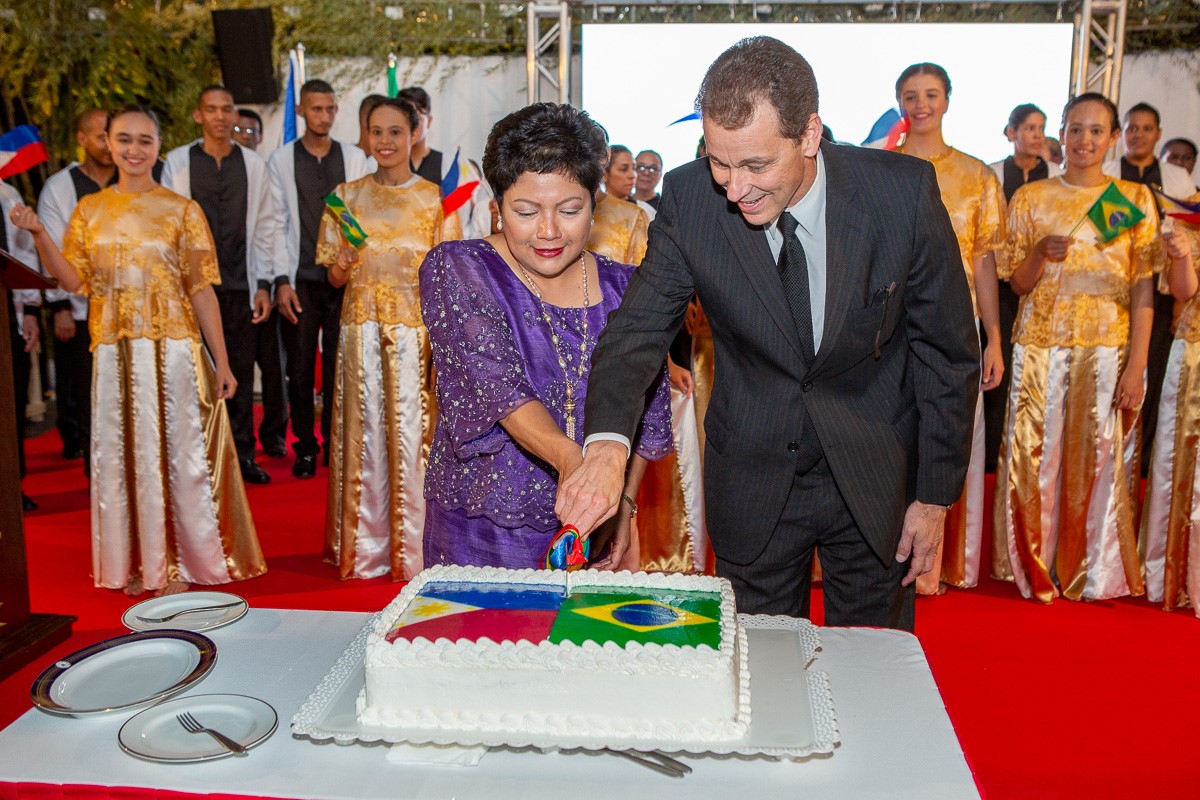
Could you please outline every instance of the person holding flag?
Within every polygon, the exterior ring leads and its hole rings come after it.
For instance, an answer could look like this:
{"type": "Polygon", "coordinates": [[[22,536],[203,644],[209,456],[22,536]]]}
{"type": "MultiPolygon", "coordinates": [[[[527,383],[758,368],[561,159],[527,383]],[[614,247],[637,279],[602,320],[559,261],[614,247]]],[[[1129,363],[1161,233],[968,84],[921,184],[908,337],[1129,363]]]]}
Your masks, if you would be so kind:
{"type": "Polygon", "coordinates": [[[1200,617],[1200,548],[1195,539],[1196,520],[1200,514],[1200,485],[1197,481],[1198,449],[1196,444],[1200,429],[1200,284],[1196,269],[1196,253],[1200,251],[1200,193],[1182,201],[1156,191],[1165,216],[1163,228],[1180,227],[1163,236],[1172,265],[1162,273],[1158,289],[1183,305],[1177,320],[1162,387],[1139,538],[1139,551],[1144,566],[1147,598],[1168,611],[1189,605],[1200,617]]]}
{"type": "Polygon", "coordinates": [[[1070,101],[1064,109],[1061,133],[1066,165],[1063,175],[1027,184],[1016,191],[1009,210],[1008,261],[1001,264],[1001,274],[1022,298],[1015,335],[1006,432],[996,478],[994,531],[1006,538],[1009,563],[993,563],[993,576],[1013,579],[1023,595],[1049,603],[1056,597],[1093,600],[1143,594],[1144,587],[1137,555],[1133,485],[1137,472],[1139,414],[1146,390],[1147,355],[1153,310],[1153,276],[1164,264],[1153,198],[1148,187],[1103,175],[1103,156],[1115,142],[1120,127],[1114,103],[1098,93],[1084,93],[1070,101]]]}
{"type": "Polygon", "coordinates": [[[985,163],[944,143],[942,121],[949,107],[951,86],[948,74],[939,64],[917,63],[903,70],[896,83],[896,96],[910,125],[902,144],[895,151],[928,160],[935,169],[941,198],[953,225],[974,306],[976,325],[986,337],[986,347],[982,350],[981,381],[975,406],[970,464],[963,495],[947,512],[942,549],[936,554],[934,569],[916,579],[917,592],[926,596],[944,592],[947,585],[967,589],[977,585],[982,557],[982,536],[984,509],[985,437],[983,410],[983,392],[997,388],[1004,372],[998,297],[997,264],[1004,252],[1004,198],[999,180],[985,163]]]}
{"type": "Polygon", "coordinates": [[[372,175],[339,185],[327,197],[316,245],[316,261],[328,268],[329,283],[345,289],[333,390],[330,467],[326,528],[326,559],[337,567],[341,578],[370,578],[390,573],[394,580],[409,579],[423,567],[422,536],[425,521],[424,480],[426,459],[437,415],[429,336],[422,321],[417,271],[427,252],[441,242],[461,238],[458,216],[444,213],[439,187],[413,174],[409,162],[412,136],[418,125],[417,109],[407,101],[389,97],[378,104],[368,116],[370,148],[378,168],[372,175]]]}

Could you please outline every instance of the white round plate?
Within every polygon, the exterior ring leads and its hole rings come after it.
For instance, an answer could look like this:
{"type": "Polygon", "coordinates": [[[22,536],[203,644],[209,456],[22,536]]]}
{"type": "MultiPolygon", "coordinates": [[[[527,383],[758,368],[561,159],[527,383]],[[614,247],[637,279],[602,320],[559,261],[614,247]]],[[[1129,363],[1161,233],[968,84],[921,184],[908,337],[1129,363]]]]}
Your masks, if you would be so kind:
{"type": "Polygon", "coordinates": [[[176,716],[188,711],[202,725],[218,731],[249,749],[268,739],[277,727],[278,717],[273,707],[261,700],[246,696],[230,694],[209,694],[174,698],[142,711],[131,718],[122,726],[118,734],[118,742],[124,751],[143,759],[164,762],[196,762],[222,758],[234,754],[206,733],[189,733],[182,726],[176,716]]]}
{"type": "Polygon", "coordinates": [[[216,663],[216,645],[206,637],[190,631],[164,630],[132,633],[102,641],[64,657],[45,669],[34,681],[31,691],[33,703],[44,711],[78,717],[134,709],[156,702],[181,691],[203,678],[216,663]]]}
{"type": "Polygon", "coordinates": [[[121,623],[131,630],[142,631],[169,629],[205,632],[233,623],[246,614],[249,607],[247,601],[233,593],[202,591],[190,591],[173,595],[151,598],[135,605],[125,611],[121,623]],[[189,609],[213,606],[227,606],[233,604],[226,608],[183,614],[165,622],[149,622],[139,618],[158,619],[189,609]]]}

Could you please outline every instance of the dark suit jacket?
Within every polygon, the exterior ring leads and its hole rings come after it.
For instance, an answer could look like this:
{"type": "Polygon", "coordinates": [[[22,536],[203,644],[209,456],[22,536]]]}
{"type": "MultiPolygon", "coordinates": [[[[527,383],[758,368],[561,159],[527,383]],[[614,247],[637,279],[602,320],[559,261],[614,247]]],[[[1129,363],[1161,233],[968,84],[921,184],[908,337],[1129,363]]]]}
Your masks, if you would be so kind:
{"type": "Polygon", "coordinates": [[[597,344],[589,381],[585,416],[587,433],[614,432],[632,436],[642,413],[643,401],[695,290],[712,327],[715,350],[715,384],[706,417],[705,490],[708,531],[717,556],[735,563],[750,563],[763,551],[781,515],[796,470],[795,446],[807,408],[837,485],[872,550],[882,561],[893,559],[907,506],[914,498],[948,506],[960,497],[969,457],[969,437],[978,390],[980,350],[960,252],[930,164],[901,154],[823,143],[827,185],[827,290],[823,339],[810,370],[803,367],[797,331],[763,229],[748,224],[713,181],[706,160],[695,161],[671,172],[649,238],[648,252],[597,344]]]}

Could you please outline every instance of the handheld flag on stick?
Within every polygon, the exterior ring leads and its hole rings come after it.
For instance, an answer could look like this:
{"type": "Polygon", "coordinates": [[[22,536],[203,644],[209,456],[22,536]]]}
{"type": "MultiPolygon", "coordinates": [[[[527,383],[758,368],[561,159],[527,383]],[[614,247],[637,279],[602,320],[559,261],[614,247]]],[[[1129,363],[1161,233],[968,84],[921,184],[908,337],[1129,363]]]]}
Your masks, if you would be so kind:
{"type": "Polygon", "coordinates": [[[300,44],[295,48],[289,52],[289,70],[284,99],[283,144],[286,144],[296,139],[298,135],[295,106],[300,102],[300,90],[304,82],[304,46],[300,44]]]}
{"type": "Polygon", "coordinates": [[[899,146],[902,136],[908,132],[910,123],[907,117],[903,116],[895,108],[889,108],[874,124],[866,139],[862,142],[862,146],[877,149],[894,150],[899,146]]]}
{"type": "Polygon", "coordinates": [[[461,148],[458,148],[450,167],[440,184],[444,215],[448,216],[456,211],[469,201],[474,191],[479,186],[480,181],[474,178],[465,159],[461,158],[461,148]]]}
{"type": "Polygon", "coordinates": [[[1068,235],[1072,235],[1085,221],[1090,220],[1096,228],[1103,242],[1110,241],[1122,232],[1135,226],[1145,217],[1144,213],[1121,193],[1114,183],[1110,182],[1108,186],[1068,235]]]}
{"type": "Polygon", "coordinates": [[[325,199],[326,207],[331,210],[338,221],[345,237],[349,244],[356,248],[361,248],[365,243],[368,236],[340,197],[331,192],[325,199]]]}
{"type": "Polygon", "coordinates": [[[398,95],[399,89],[397,73],[397,56],[393,53],[389,53],[387,60],[387,94],[389,98],[394,98],[398,95]]]}
{"type": "Polygon", "coordinates": [[[1162,206],[1164,214],[1169,218],[1175,218],[1189,224],[1200,225],[1200,195],[1194,196],[1193,200],[1187,201],[1171,197],[1156,187],[1151,187],[1162,206]]]}
{"type": "Polygon", "coordinates": [[[37,128],[31,125],[21,125],[0,136],[0,180],[25,171],[41,163],[48,161],[48,154],[44,144],[40,138],[37,128]]]}

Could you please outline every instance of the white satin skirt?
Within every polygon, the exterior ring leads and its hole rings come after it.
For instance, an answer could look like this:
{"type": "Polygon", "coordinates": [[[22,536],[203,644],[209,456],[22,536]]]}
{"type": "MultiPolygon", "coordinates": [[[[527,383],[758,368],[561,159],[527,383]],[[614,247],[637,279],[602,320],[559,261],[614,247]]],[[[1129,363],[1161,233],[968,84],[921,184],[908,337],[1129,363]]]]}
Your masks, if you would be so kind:
{"type": "Polygon", "coordinates": [[[220,584],[257,576],[266,571],[239,468],[224,401],[214,400],[214,373],[200,342],[175,339],[133,339],[98,345],[93,354],[91,453],[91,495],[93,575],[96,586],[119,589],[138,576],[147,590],[158,590],[175,581],[199,584],[220,584]]]}
{"type": "Polygon", "coordinates": [[[398,324],[367,323],[342,325],[335,377],[326,527],[326,560],[338,567],[340,578],[373,578],[389,573],[394,580],[410,579],[423,568],[422,540],[425,520],[424,477],[436,414],[431,354],[427,331],[398,324]]]}
{"type": "Polygon", "coordinates": [[[994,572],[1010,566],[1011,576],[1024,596],[1050,602],[1055,596],[1093,600],[1143,594],[1143,583],[1136,550],[1133,485],[1137,471],[1139,413],[1115,409],[1112,401],[1126,359],[1123,347],[1070,348],[1015,345],[1005,437],[996,479],[995,535],[1005,538],[1008,564],[993,564],[994,572]]]}
{"type": "Polygon", "coordinates": [[[1200,344],[1176,339],[1172,345],[1163,384],[1138,547],[1144,563],[1147,598],[1169,610],[1190,605],[1200,617],[1200,506],[1200,470],[1196,469],[1200,444],[1200,344]]]}

